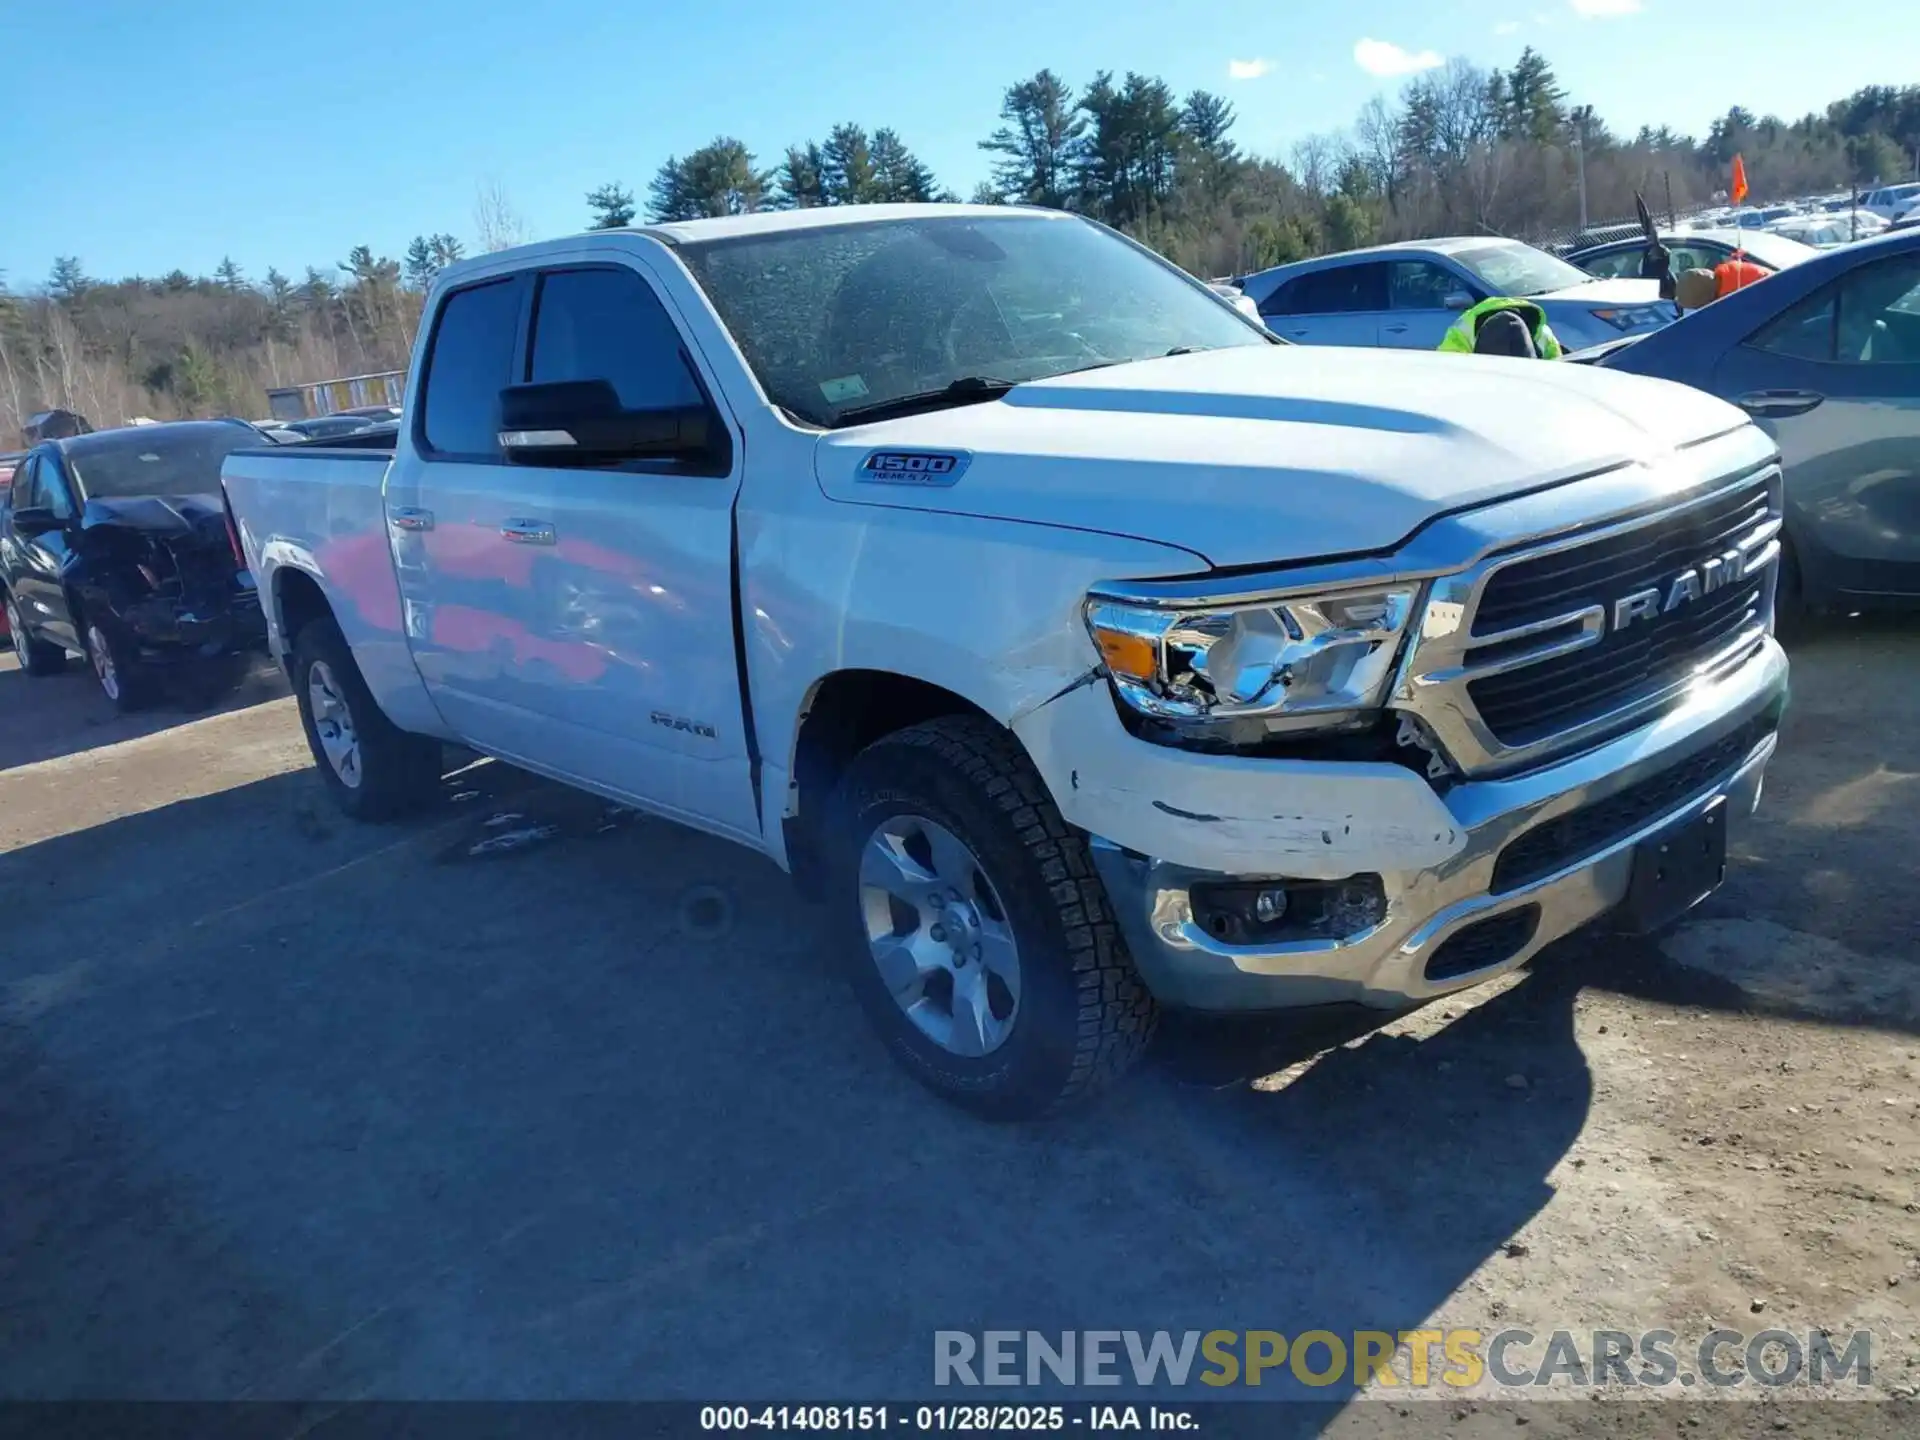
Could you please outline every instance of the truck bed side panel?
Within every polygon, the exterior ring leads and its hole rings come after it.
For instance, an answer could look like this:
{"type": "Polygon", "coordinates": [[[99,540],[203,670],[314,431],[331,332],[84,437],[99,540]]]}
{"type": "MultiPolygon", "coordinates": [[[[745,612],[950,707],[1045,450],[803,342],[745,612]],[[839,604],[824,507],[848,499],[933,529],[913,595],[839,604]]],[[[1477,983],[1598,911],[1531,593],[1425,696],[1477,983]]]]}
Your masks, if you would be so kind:
{"type": "Polygon", "coordinates": [[[407,731],[451,737],[427,693],[408,648],[404,610],[387,531],[383,489],[391,453],[369,449],[302,449],[298,451],[247,451],[230,458],[222,476],[269,618],[270,641],[277,656],[283,656],[295,638],[286,632],[283,609],[290,572],[304,573],[319,584],[377,702],[394,724],[407,731]]]}

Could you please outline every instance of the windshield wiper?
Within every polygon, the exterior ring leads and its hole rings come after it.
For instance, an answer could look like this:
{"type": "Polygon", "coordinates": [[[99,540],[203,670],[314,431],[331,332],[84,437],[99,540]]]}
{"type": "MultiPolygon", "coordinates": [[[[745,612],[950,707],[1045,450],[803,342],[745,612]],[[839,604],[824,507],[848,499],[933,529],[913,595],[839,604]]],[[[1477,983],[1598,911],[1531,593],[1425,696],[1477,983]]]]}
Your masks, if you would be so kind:
{"type": "Polygon", "coordinates": [[[999,398],[1020,382],[985,376],[963,376],[938,389],[911,393],[841,411],[833,418],[835,427],[897,417],[957,405],[978,403],[999,398]]]}

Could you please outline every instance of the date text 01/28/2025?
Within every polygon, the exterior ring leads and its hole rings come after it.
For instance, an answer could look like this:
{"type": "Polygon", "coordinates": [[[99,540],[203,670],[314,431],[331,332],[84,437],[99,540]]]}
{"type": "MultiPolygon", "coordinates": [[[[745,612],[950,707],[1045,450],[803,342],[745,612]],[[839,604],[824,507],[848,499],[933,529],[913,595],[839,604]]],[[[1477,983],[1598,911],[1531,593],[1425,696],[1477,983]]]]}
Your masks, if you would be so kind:
{"type": "Polygon", "coordinates": [[[770,1406],[724,1405],[700,1407],[700,1428],[704,1431],[885,1431],[1010,1433],[1015,1432],[1055,1432],[1073,1429],[1099,1431],[1149,1430],[1165,1432],[1196,1431],[1200,1423],[1190,1411],[1156,1406],[1114,1405],[927,1405],[911,1406],[814,1404],[770,1406]]]}

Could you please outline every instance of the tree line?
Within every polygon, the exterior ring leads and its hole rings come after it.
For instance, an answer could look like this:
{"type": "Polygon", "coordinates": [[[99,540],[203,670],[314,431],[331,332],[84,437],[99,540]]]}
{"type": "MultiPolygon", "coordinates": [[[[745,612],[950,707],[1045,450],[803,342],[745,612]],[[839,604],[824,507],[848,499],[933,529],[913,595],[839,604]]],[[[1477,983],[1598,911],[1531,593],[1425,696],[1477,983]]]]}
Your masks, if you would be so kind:
{"type": "MultiPolygon", "coordinates": [[[[1573,232],[1581,218],[1581,179],[1592,222],[1630,218],[1636,192],[1657,210],[1687,211],[1724,193],[1732,156],[1742,154],[1756,200],[1906,179],[1920,167],[1920,86],[1866,88],[1792,121],[1734,106],[1696,137],[1661,126],[1621,134],[1564,89],[1545,56],[1529,48],[1504,70],[1452,60],[1369,102],[1347,127],[1305,137],[1282,157],[1243,148],[1232,103],[1204,89],[1181,96],[1153,75],[1099,73],[1077,86],[1047,68],[1004,89],[996,128],[977,142],[990,170],[968,199],[1073,209],[1125,230],[1200,277],[1226,276],[1375,241],[1486,232],[1537,240],[1573,232]]],[[[211,274],[94,280],[77,257],[60,257],[46,282],[16,294],[0,283],[0,449],[14,443],[25,416],[58,405],[100,422],[215,414],[264,415],[268,387],[404,366],[428,285],[447,263],[532,239],[528,224],[498,184],[478,192],[465,241],[449,232],[414,237],[396,259],[357,245],[344,260],[291,278],[271,269],[255,281],[229,258],[211,274]]],[[[661,164],[640,195],[615,180],[586,195],[591,227],[734,214],[762,209],[958,199],[897,131],[847,121],[765,163],[742,139],[726,136],[661,164]]]]}
{"type": "MultiPolygon", "coordinates": [[[[1134,235],[1198,275],[1224,276],[1372,242],[1462,232],[1540,239],[1573,233],[1582,219],[1582,182],[1589,221],[1631,219],[1636,193],[1656,209],[1694,209],[1724,192],[1733,155],[1742,154],[1754,195],[1790,195],[1920,176],[1920,87],[1873,86],[1792,121],[1734,106],[1697,138],[1661,125],[1618,135],[1593,108],[1571,98],[1544,55],[1529,47],[1505,70],[1457,60],[1409,78],[1397,95],[1370,100],[1349,127],[1306,137],[1283,158],[1248,154],[1235,139],[1236,111],[1223,96],[1200,89],[1181,97],[1156,76],[1099,72],[1079,88],[1048,68],[1004,90],[998,128],[978,142],[992,173],[968,198],[981,203],[1020,203],[1080,211],[1134,235]]],[[[645,189],[646,217],[667,222],[765,209],[887,201],[957,199],[890,129],[868,132],[851,121],[765,165],[741,139],[725,135],[684,157],[668,157],[645,189]]],[[[640,211],[632,190],[611,182],[586,196],[592,227],[630,225],[640,211]]]]}

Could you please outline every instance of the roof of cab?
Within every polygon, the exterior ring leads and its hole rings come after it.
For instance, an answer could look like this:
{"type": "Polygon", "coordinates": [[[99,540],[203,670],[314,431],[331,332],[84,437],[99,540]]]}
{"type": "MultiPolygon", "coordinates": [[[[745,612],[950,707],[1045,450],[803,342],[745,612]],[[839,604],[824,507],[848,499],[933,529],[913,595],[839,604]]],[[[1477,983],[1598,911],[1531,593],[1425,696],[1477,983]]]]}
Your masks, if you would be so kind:
{"type": "Polygon", "coordinates": [[[739,237],[894,221],[929,219],[1001,219],[1019,217],[1067,220],[1077,218],[1066,212],[1021,206],[950,203],[921,203],[810,207],[802,209],[757,211],[745,214],[575,233],[462,259],[443,269],[441,279],[458,279],[473,271],[500,269],[500,262],[535,262],[552,250],[577,247],[582,241],[641,234],[668,245],[680,245],[739,237]]]}

